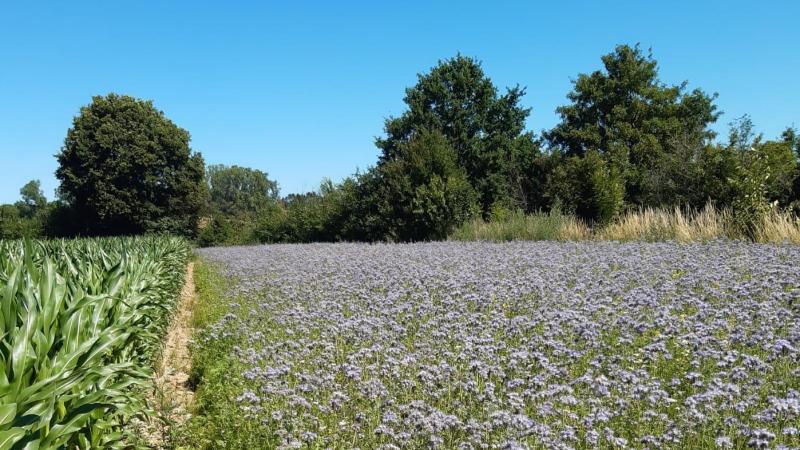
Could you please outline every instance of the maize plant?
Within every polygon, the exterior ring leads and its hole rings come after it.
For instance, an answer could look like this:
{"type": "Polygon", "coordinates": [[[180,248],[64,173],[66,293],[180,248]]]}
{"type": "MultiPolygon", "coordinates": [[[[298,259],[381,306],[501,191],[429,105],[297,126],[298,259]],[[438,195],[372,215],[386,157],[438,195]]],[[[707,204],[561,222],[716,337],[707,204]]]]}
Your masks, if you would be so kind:
{"type": "Polygon", "coordinates": [[[129,447],[130,441],[124,426],[130,418],[144,414],[145,407],[142,394],[150,376],[154,359],[160,347],[162,336],[174,308],[190,249],[184,240],[169,237],[83,239],[66,241],[0,241],[0,449],[84,449],[129,447]]]}

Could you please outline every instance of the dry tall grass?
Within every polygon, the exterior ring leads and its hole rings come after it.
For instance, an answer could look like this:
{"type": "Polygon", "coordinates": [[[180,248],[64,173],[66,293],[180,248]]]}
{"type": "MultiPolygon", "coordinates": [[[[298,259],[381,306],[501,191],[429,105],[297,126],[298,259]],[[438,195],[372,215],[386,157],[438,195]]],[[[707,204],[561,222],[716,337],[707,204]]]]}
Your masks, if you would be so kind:
{"type": "Polygon", "coordinates": [[[763,243],[787,243],[800,244],[800,218],[790,214],[774,211],[766,216],[751,238],[737,228],[731,210],[719,210],[710,205],[698,211],[675,208],[671,210],[650,208],[624,213],[607,225],[591,227],[579,219],[569,215],[540,213],[529,215],[516,214],[503,221],[489,222],[477,219],[464,225],[450,236],[455,240],[481,240],[498,241],[521,240],[552,240],[569,241],[592,240],[704,242],[717,239],[749,239],[763,243]]]}
{"type": "Polygon", "coordinates": [[[761,226],[757,228],[755,238],[757,242],[772,243],[788,242],[794,244],[800,244],[800,218],[784,213],[774,211],[765,216],[761,226]]]}
{"type": "Polygon", "coordinates": [[[732,214],[726,210],[718,210],[710,205],[699,211],[684,210],[677,208],[670,210],[649,208],[625,213],[606,226],[595,230],[595,238],[602,240],[633,241],[661,241],[672,240],[682,242],[701,242],[723,238],[740,238],[733,225],[732,214]]]}

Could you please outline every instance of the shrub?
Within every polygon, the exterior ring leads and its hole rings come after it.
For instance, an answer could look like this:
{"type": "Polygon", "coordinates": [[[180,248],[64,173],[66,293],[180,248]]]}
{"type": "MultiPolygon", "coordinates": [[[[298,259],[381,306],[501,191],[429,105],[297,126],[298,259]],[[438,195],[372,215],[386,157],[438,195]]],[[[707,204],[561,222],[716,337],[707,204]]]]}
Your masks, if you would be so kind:
{"type": "Polygon", "coordinates": [[[502,220],[488,221],[478,218],[467,222],[453,232],[449,237],[451,240],[474,241],[548,240],[571,241],[589,239],[591,235],[590,229],[581,221],[573,216],[562,214],[556,211],[549,213],[536,213],[527,215],[520,211],[507,214],[502,220]]]}
{"type": "Polygon", "coordinates": [[[198,232],[197,243],[200,247],[208,247],[228,244],[232,243],[234,232],[233,228],[228,220],[222,214],[215,214],[200,227],[200,231],[198,232]]]}

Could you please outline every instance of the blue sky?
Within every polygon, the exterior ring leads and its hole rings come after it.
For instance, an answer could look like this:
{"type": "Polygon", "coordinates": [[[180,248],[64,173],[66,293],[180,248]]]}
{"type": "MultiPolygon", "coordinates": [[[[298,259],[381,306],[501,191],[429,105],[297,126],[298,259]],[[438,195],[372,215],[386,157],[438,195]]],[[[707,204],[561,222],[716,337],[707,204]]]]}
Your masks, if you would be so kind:
{"type": "Polygon", "coordinates": [[[384,2],[185,2],[163,1],[7,2],[0,7],[0,203],[17,201],[19,188],[30,179],[39,178],[49,199],[57,186],[55,157],[73,117],[94,95],[115,92],[150,99],[176,123],[191,132],[193,149],[202,152],[208,163],[236,164],[262,169],[279,182],[283,194],[315,189],[323,176],[337,180],[375,162],[374,137],[381,134],[384,117],[402,114],[404,88],[415,83],[416,74],[459,52],[482,60],[484,69],[498,86],[527,85],[524,105],[534,108],[527,126],[538,133],[556,122],[555,108],[562,104],[576,74],[600,68],[600,57],[621,42],[652,47],[665,83],[689,82],[689,86],[719,93],[718,105],[725,113],[716,128],[723,132],[730,120],[748,112],[759,129],[772,138],[788,125],[800,124],[800,1],[713,1],[659,2],[630,1],[508,2],[446,2],[424,1],[384,2]]]}

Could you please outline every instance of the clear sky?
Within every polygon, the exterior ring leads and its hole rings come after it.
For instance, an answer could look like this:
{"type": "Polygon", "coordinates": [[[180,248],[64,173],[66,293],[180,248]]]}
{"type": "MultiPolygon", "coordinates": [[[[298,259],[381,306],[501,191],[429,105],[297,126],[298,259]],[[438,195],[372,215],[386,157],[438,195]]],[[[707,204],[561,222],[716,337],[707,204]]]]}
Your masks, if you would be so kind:
{"type": "Polygon", "coordinates": [[[800,1],[577,1],[525,2],[347,1],[302,2],[102,1],[40,2],[31,0],[0,3],[0,203],[17,201],[19,188],[30,179],[40,178],[49,199],[57,186],[55,157],[74,116],[94,95],[114,92],[149,99],[178,125],[191,131],[193,148],[203,153],[207,163],[237,164],[262,169],[279,182],[282,194],[316,189],[322,177],[341,178],[375,163],[377,155],[373,137],[381,134],[384,117],[402,114],[404,88],[415,83],[416,75],[457,52],[483,60],[484,70],[500,88],[517,84],[528,87],[523,103],[534,109],[527,126],[538,133],[556,122],[555,108],[562,104],[576,74],[600,68],[600,56],[611,51],[616,44],[640,42],[660,63],[662,80],[719,93],[718,105],[725,113],[716,128],[723,132],[730,120],[749,112],[758,129],[772,138],[788,125],[800,123],[800,1]]]}

